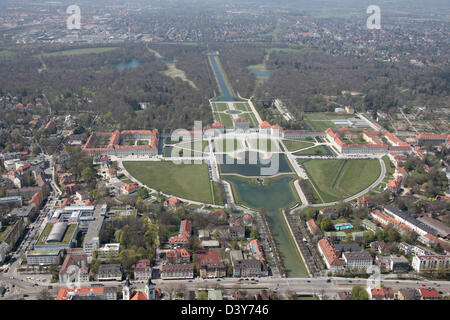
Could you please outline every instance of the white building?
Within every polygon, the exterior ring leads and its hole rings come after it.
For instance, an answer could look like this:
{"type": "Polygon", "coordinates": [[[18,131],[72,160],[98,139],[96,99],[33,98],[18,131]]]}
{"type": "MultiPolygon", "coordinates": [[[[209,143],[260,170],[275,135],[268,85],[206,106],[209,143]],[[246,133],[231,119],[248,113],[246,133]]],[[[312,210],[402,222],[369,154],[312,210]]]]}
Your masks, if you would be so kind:
{"type": "Polygon", "coordinates": [[[426,269],[429,270],[437,270],[442,266],[448,271],[450,268],[450,256],[438,255],[427,255],[421,256],[415,255],[413,258],[412,262],[412,266],[413,268],[416,272],[420,272],[426,269]]]}

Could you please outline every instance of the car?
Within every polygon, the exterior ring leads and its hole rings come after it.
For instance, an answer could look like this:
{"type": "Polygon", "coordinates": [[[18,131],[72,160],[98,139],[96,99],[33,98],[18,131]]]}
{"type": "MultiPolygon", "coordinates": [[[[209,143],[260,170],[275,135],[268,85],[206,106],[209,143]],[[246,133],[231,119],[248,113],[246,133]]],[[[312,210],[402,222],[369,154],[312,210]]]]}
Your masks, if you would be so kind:
{"type": "Polygon", "coordinates": [[[190,282],[192,282],[192,280],[187,281],[190,282]]]}
{"type": "Polygon", "coordinates": [[[331,279],[327,279],[327,281],[325,282],[330,283],[331,281],[331,279]]]}
{"type": "Polygon", "coordinates": [[[347,281],[350,283],[352,283],[352,280],[347,281]]]}
{"type": "Polygon", "coordinates": [[[308,280],[307,279],[307,283],[310,283],[312,281],[308,280]]]}
{"type": "Polygon", "coordinates": [[[242,279],[239,279],[236,281],[241,282],[242,282],[242,279]]]}
{"type": "Polygon", "coordinates": [[[422,284],[422,287],[426,287],[426,284],[422,284]]]}
{"type": "Polygon", "coordinates": [[[217,281],[221,281],[221,279],[217,279],[217,281]]]}

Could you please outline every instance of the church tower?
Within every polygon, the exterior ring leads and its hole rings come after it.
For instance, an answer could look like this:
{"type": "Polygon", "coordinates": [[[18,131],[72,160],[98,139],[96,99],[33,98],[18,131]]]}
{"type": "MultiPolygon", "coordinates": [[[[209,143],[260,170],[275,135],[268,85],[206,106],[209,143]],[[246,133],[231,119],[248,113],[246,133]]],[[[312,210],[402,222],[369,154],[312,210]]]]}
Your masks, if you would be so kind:
{"type": "Polygon", "coordinates": [[[123,296],[123,300],[130,300],[131,288],[130,282],[128,276],[124,285],[122,292],[123,296]]]}
{"type": "Polygon", "coordinates": [[[145,287],[145,292],[148,298],[148,300],[155,300],[156,295],[155,290],[155,285],[151,280],[151,275],[148,279],[148,280],[145,287]]]}

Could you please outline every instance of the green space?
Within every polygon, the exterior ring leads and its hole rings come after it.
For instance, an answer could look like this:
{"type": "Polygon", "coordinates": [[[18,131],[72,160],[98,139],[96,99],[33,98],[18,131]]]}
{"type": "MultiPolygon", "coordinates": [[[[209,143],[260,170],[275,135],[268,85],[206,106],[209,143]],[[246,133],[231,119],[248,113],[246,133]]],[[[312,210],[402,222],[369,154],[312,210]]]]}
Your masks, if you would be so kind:
{"type": "Polygon", "coordinates": [[[268,174],[271,172],[267,172],[267,176],[282,173],[290,173],[293,171],[290,166],[284,154],[272,154],[271,158],[261,160],[257,152],[245,152],[245,154],[239,154],[239,160],[228,155],[216,155],[219,164],[219,168],[222,174],[237,174],[245,176],[250,176],[254,177],[263,175],[262,168],[268,171],[273,169],[273,174],[268,174]]]}
{"type": "Polygon", "coordinates": [[[12,51],[8,50],[0,50],[0,59],[8,59],[16,55],[16,53],[12,51]]]}
{"type": "Polygon", "coordinates": [[[228,106],[227,103],[222,103],[217,102],[213,103],[214,112],[215,111],[224,111],[228,110],[228,106]]]}
{"type": "MultiPolygon", "coordinates": [[[[77,227],[77,224],[69,224],[66,230],[63,238],[61,242],[59,243],[54,243],[57,244],[68,244],[73,235],[74,232],[77,227]]],[[[53,223],[48,223],[45,227],[38,240],[36,244],[39,245],[48,244],[43,240],[46,239],[50,233],[54,225],[53,223]]]]}
{"type": "Polygon", "coordinates": [[[245,118],[249,120],[249,126],[252,127],[258,127],[259,124],[256,118],[253,113],[245,113],[239,116],[242,118],[245,118]]]}
{"type": "Polygon", "coordinates": [[[115,47],[97,47],[95,48],[89,48],[75,49],[65,50],[53,52],[44,52],[43,51],[42,56],[46,57],[59,56],[80,55],[83,54],[97,54],[114,50],[118,49],[115,47]]]}
{"type": "Polygon", "coordinates": [[[198,141],[193,140],[193,141],[182,142],[172,146],[171,151],[171,153],[175,156],[182,156],[180,155],[189,156],[201,156],[204,152],[208,152],[208,141],[206,140],[196,140],[198,141]]]}
{"type": "Polygon", "coordinates": [[[137,145],[141,145],[140,146],[144,145],[148,145],[149,143],[149,141],[147,140],[138,140],[137,143],[137,145]]]}
{"type": "Polygon", "coordinates": [[[212,182],[213,191],[214,197],[214,201],[216,205],[223,205],[225,199],[222,198],[220,189],[219,182],[213,181],[212,182]]]}
{"type": "Polygon", "coordinates": [[[224,113],[218,112],[216,112],[215,115],[216,120],[221,122],[225,127],[234,127],[234,124],[232,116],[224,113]]]}
{"type": "Polygon", "coordinates": [[[296,155],[312,154],[323,155],[328,155],[329,153],[327,149],[322,145],[321,145],[311,148],[299,151],[293,154],[296,155]]]}
{"type": "Polygon", "coordinates": [[[0,233],[0,244],[8,234],[13,227],[13,225],[9,225],[3,228],[5,229],[1,232],[0,233]]]}
{"type": "Polygon", "coordinates": [[[243,111],[247,111],[251,112],[252,111],[248,103],[234,103],[235,108],[238,110],[243,111]]]}
{"type": "Polygon", "coordinates": [[[294,181],[294,176],[285,176],[277,178],[271,178],[270,183],[265,179],[265,185],[261,186],[252,182],[251,180],[233,176],[229,176],[225,178],[231,185],[235,199],[239,204],[256,209],[265,208],[270,228],[280,253],[288,277],[307,277],[308,275],[305,265],[297,249],[282,215],[281,209],[291,207],[297,202],[290,186],[290,182],[294,181]]]}
{"type": "Polygon", "coordinates": [[[370,159],[360,159],[350,160],[344,159],[334,160],[309,160],[300,162],[306,170],[311,181],[318,191],[322,199],[326,202],[331,202],[351,196],[363,190],[369,186],[379,177],[381,170],[378,160],[370,159]]]}
{"type": "Polygon", "coordinates": [[[154,189],[182,198],[201,202],[212,203],[212,194],[207,164],[176,164],[170,161],[131,161],[129,162],[123,162],[123,166],[131,175],[142,183],[154,189]]]}
{"type": "Polygon", "coordinates": [[[291,152],[301,149],[313,146],[315,144],[312,142],[301,140],[283,140],[283,142],[287,149],[291,152]]]}

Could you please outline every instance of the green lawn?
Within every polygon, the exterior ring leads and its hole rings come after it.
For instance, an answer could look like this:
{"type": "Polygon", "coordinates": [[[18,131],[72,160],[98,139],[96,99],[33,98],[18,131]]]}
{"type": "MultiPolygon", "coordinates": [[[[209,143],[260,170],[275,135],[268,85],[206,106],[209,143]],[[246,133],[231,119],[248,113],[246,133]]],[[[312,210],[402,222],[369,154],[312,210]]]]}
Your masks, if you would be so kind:
{"type": "Polygon", "coordinates": [[[57,56],[82,55],[80,54],[97,54],[109,51],[115,50],[118,48],[114,47],[98,47],[96,48],[89,48],[73,49],[60,51],[52,52],[44,52],[43,51],[42,56],[46,57],[57,56]]]}
{"type": "Polygon", "coordinates": [[[244,113],[240,115],[241,118],[245,118],[249,120],[249,123],[250,127],[258,127],[259,124],[256,118],[253,113],[244,113]]]}
{"type": "Polygon", "coordinates": [[[228,110],[228,106],[227,103],[221,103],[215,102],[217,103],[213,103],[213,107],[215,111],[224,111],[228,110]]]}
{"type": "Polygon", "coordinates": [[[369,159],[348,160],[341,159],[337,160],[307,160],[302,163],[307,172],[313,184],[315,185],[324,201],[329,202],[335,201],[341,198],[346,198],[359,192],[371,185],[378,177],[381,171],[381,168],[377,160],[369,159]]]}
{"type": "Polygon", "coordinates": [[[294,151],[308,147],[312,146],[315,143],[305,141],[303,140],[283,140],[284,145],[285,145],[289,152],[290,151],[294,151]]]}
{"type": "Polygon", "coordinates": [[[187,199],[201,202],[212,203],[212,195],[207,164],[176,164],[170,161],[163,161],[159,162],[153,161],[132,161],[128,162],[123,162],[125,169],[139,181],[154,189],[176,196],[187,199]]]}
{"type": "Polygon", "coordinates": [[[244,111],[251,111],[251,109],[248,103],[234,103],[234,105],[237,110],[244,111]]]}
{"type": "Polygon", "coordinates": [[[17,54],[16,53],[12,51],[6,50],[0,50],[0,59],[7,59],[13,57],[13,56],[17,54]]]}
{"type": "Polygon", "coordinates": [[[201,156],[204,152],[208,152],[208,141],[206,140],[199,140],[195,141],[191,141],[183,142],[174,145],[171,151],[173,155],[180,155],[184,153],[186,155],[197,156],[201,156]]]}
{"type": "Polygon", "coordinates": [[[323,145],[318,145],[320,146],[316,146],[312,148],[311,148],[296,152],[294,155],[311,154],[318,154],[316,155],[328,154],[327,150],[325,149],[323,145]]]}
{"type": "Polygon", "coordinates": [[[226,127],[234,127],[234,125],[232,117],[230,115],[223,113],[216,112],[215,115],[216,120],[220,121],[226,127]]]}

